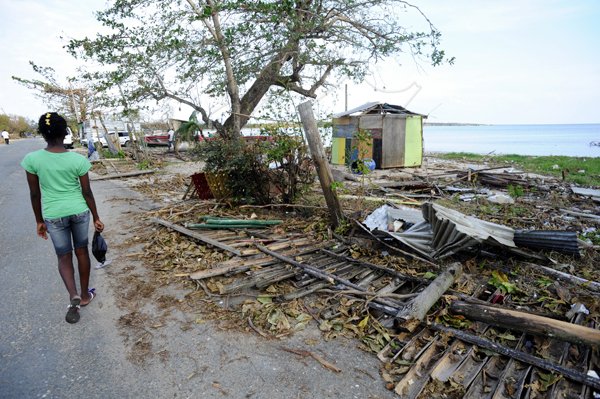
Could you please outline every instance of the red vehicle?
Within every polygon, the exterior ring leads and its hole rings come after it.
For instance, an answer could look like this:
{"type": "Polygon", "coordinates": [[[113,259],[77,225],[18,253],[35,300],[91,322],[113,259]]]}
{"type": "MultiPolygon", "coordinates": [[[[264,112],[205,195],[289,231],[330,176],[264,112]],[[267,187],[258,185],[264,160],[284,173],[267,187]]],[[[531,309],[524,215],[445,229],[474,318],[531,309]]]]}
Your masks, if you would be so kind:
{"type": "MultiPolygon", "coordinates": [[[[157,133],[145,135],[144,138],[145,143],[149,146],[168,146],[168,134],[163,132],[157,133]]],[[[199,142],[205,140],[199,135],[195,136],[195,140],[199,142]]]]}
{"type": "Polygon", "coordinates": [[[149,146],[157,146],[162,145],[167,146],[168,144],[168,134],[164,133],[158,133],[160,134],[155,134],[145,135],[144,138],[145,143],[149,146]]]}
{"type": "MultiPolygon", "coordinates": [[[[149,146],[168,146],[168,133],[160,133],[156,134],[145,135],[144,138],[145,143],[149,146]]],[[[254,140],[265,141],[271,141],[274,139],[269,136],[262,136],[243,136],[243,139],[250,141],[254,140]]],[[[199,134],[194,137],[197,142],[208,141],[216,139],[216,135],[211,137],[204,138],[202,135],[199,134]]]]}

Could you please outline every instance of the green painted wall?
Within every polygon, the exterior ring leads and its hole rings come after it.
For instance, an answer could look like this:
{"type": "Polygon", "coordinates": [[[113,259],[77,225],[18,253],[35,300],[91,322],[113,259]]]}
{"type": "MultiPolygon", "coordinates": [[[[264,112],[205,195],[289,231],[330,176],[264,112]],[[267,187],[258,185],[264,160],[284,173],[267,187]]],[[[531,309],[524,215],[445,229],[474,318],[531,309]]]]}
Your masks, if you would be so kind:
{"type": "Polygon", "coordinates": [[[408,167],[413,166],[418,166],[422,164],[422,154],[423,150],[422,133],[422,117],[419,116],[406,117],[405,153],[404,165],[408,167]]]}

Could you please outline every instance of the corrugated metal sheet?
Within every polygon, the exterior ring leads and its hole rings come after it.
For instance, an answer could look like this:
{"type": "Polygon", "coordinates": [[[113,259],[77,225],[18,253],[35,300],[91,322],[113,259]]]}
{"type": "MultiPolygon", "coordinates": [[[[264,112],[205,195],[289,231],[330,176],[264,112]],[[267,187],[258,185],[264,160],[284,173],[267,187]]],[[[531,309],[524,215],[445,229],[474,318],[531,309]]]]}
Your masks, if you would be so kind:
{"type": "Polygon", "coordinates": [[[537,231],[533,230],[529,231],[525,230],[519,230],[515,232],[514,239],[516,246],[538,249],[550,250],[578,256],[580,255],[579,251],[578,238],[576,232],[551,230],[543,231],[537,231]]]}
{"type": "Polygon", "coordinates": [[[473,248],[484,242],[494,245],[508,246],[512,248],[516,246],[513,240],[514,230],[508,227],[484,221],[434,203],[425,203],[422,207],[422,211],[425,222],[413,226],[405,232],[389,234],[423,256],[432,259],[442,259],[461,251],[473,248]]]}
{"type": "Polygon", "coordinates": [[[402,106],[385,103],[377,102],[369,102],[364,104],[347,111],[337,113],[333,115],[334,118],[338,118],[351,115],[356,113],[360,113],[364,114],[373,113],[385,114],[387,113],[394,114],[411,115],[427,117],[426,115],[416,113],[408,110],[402,106]]]}
{"type": "MultiPolygon", "coordinates": [[[[423,257],[433,260],[442,259],[462,251],[472,251],[482,244],[505,248],[512,253],[522,256],[545,259],[545,257],[520,250],[516,247],[535,249],[552,250],[578,256],[580,251],[576,232],[560,231],[526,231],[522,230],[516,231],[509,227],[481,220],[461,213],[434,203],[426,203],[421,206],[424,220],[401,232],[389,232],[387,233],[423,257]]],[[[392,217],[406,220],[406,215],[401,212],[392,217]]]]}

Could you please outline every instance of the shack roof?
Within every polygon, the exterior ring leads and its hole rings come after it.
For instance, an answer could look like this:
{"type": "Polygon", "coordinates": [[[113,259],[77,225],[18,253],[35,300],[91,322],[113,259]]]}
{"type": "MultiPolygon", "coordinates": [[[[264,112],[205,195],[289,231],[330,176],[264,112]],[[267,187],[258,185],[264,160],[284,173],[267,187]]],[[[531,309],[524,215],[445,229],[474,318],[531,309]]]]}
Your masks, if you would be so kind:
{"type": "Polygon", "coordinates": [[[334,114],[333,117],[336,118],[347,116],[354,114],[359,113],[363,115],[368,114],[394,114],[412,116],[421,116],[427,119],[427,116],[422,114],[417,113],[410,111],[403,107],[398,105],[394,105],[386,103],[376,102],[369,102],[355,108],[339,113],[334,114]]]}

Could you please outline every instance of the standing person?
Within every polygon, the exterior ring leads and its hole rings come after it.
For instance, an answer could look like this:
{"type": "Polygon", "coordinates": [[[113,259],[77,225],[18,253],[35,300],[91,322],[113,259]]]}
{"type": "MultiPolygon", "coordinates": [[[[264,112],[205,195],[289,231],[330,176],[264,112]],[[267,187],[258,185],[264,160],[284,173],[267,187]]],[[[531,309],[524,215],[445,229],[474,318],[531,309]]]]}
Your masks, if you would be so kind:
{"type": "Polygon", "coordinates": [[[172,147],[174,150],[174,135],[175,133],[173,129],[171,127],[168,132],[168,151],[171,151],[172,147]]]}
{"type": "Polygon", "coordinates": [[[8,132],[5,130],[3,130],[1,134],[2,134],[2,138],[4,139],[6,145],[9,145],[9,141],[10,137],[8,132]]]}
{"type": "Polygon", "coordinates": [[[66,150],[63,145],[63,140],[67,133],[67,123],[63,117],[54,112],[49,112],[39,118],[38,129],[47,143],[47,148],[28,153],[20,164],[26,171],[27,181],[29,186],[31,203],[37,224],[37,235],[46,240],[50,234],[58,260],[58,269],[69,295],[70,301],[65,319],[70,323],[75,323],[80,319],[79,311],[80,307],[89,304],[95,295],[94,289],[89,289],[90,263],[88,248],[88,233],[90,214],[96,231],[103,232],[104,226],[98,215],[94,198],[90,185],[88,172],[92,165],[84,156],[66,150]],[[77,260],[81,293],[77,292],[72,256],[73,246],[77,260]]]}

